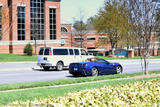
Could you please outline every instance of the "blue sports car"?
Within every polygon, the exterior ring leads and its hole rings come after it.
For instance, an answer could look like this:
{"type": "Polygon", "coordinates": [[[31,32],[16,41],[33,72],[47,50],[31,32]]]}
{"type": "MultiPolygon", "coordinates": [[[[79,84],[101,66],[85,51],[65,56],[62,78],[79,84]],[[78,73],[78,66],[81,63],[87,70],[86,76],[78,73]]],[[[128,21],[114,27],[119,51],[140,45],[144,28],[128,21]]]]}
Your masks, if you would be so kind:
{"type": "Polygon", "coordinates": [[[122,73],[123,69],[121,65],[122,64],[116,63],[111,63],[103,59],[97,58],[92,58],[88,59],[86,60],[88,61],[76,63],[71,63],[69,67],[69,73],[73,75],[74,76],[95,76],[99,75],[114,74],[118,74],[122,73]]]}

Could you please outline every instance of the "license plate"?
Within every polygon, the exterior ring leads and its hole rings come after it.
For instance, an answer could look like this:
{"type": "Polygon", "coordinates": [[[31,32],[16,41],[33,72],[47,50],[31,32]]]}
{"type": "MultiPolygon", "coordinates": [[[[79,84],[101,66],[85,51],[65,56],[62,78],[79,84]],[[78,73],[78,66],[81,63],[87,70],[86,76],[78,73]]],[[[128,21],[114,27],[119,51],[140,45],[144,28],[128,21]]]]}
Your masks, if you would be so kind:
{"type": "Polygon", "coordinates": [[[74,68],[74,71],[77,71],[78,69],[79,68],[74,68]]]}

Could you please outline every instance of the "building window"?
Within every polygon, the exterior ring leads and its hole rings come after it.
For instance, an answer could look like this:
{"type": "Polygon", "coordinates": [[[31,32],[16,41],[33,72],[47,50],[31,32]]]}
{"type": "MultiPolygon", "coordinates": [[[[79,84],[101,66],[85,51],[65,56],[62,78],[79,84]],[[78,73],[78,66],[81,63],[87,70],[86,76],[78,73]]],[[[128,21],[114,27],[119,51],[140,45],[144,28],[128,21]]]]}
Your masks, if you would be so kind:
{"type": "Polygon", "coordinates": [[[12,6],[11,5],[11,2],[13,1],[9,0],[8,1],[8,7],[12,6]]]}
{"type": "Polygon", "coordinates": [[[87,37],[87,40],[96,40],[96,37],[87,37]]]}
{"type": "Polygon", "coordinates": [[[56,39],[56,9],[54,8],[50,8],[50,15],[49,13],[50,19],[50,40],[52,40],[56,39]]]}
{"type": "Polygon", "coordinates": [[[44,25],[45,19],[44,19],[45,17],[44,12],[45,4],[45,0],[30,0],[30,13],[31,17],[30,22],[31,20],[31,40],[44,40],[44,25]]]}
{"type": "Polygon", "coordinates": [[[67,32],[68,32],[67,28],[63,27],[61,27],[61,31],[62,33],[67,32]]]}
{"type": "Polygon", "coordinates": [[[18,6],[18,10],[17,8],[18,11],[17,22],[18,29],[17,27],[18,31],[18,40],[25,40],[25,7],[21,6],[18,6]]]}
{"type": "Polygon", "coordinates": [[[80,36],[76,36],[74,37],[75,41],[79,41],[84,40],[83,36],[82,39],[80,36]]]}

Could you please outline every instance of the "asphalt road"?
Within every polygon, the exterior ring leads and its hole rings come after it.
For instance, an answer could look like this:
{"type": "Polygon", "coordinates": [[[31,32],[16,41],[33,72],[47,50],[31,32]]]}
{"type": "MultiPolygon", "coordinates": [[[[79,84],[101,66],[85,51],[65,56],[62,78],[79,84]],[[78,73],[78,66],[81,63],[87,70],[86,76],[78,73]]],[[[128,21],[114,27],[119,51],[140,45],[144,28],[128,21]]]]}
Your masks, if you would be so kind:
{"type": "MultiPolygon", "coordinates": [[[[67,69],[62,71],[57,71],[53,69],[49,71],[43,71],[43,69],[39,68],[36,64],[36,62],[22,62],[20,63],[0,63],[0,84],[4,84],[19,83],[27,82],[38,81],[55,80],[65,79],[72,78],[76,78],[69,74],[67,69]]],[[[123,68],[123,73],[130,73],[137,72],[141,72],[141,61],[139,60],[113,60],[109,62],[118,62],[122,64],[123,68]]],[[[156,70],[160,70],[160,59],[153,59],[155,60],[150,60],[149,67],[149,71],[156,70]]]]}

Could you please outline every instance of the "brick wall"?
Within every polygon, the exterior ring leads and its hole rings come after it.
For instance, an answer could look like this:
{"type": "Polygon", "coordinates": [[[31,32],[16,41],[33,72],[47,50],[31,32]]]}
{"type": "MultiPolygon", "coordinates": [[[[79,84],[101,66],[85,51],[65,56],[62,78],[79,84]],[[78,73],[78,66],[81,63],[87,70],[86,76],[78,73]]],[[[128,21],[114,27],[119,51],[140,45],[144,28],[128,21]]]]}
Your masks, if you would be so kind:
{"type": "MultiPolygon", "coordinates": [[[[3,31],[6,30],[6,32],[3,36],[2,40],[0,42],[0,53],[8,53],[19,54],[23,54],[24,46],[25,48],[26,44],[31,43],[33,46],[33,50],[34,48],[34,41],[31,41],[30,38],[30,4],[30,0],[11,0],[12,2],[10,6],[8,8],[8,0],[0,0],[0,6],[1,4],[5,13],[6,14],[2,15],[7,17],[2,17],[2,21],[3,23],[2,28],[3,26],[3,31]],[[26,30],[25,41],[17,41],[17,6],[23,6],[21,5],[25,6],[25,26],[26,30]],[[7,42],[4,42],[5,41],[7,42]]],[[[56,46],[61,46],[60,42],[61,36],[61,32],[60,15],[60,2],[52,1],[45,1],[45,25],[46,23],[45,30],[45,37],[46,35],[44,42],[40,41],[37,46],[37,54],[38,52],[40,47],[49,46],[53,46],[58,47],[56,46]],[[56,20],[57,32],[57,40],[50,40],[50,36],[49,19],[49,8],[54,8],[52,7],[56,8],[56,16],[57,22],[56,20]]],[[[34,53],[34,50],[33,51],[34,53]]]]}

